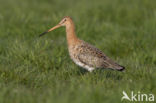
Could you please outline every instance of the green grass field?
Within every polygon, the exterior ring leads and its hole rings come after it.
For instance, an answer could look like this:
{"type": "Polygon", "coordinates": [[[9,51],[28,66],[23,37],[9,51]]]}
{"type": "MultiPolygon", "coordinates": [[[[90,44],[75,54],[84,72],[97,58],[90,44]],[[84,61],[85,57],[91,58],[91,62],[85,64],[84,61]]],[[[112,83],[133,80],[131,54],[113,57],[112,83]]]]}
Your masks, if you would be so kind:
{"type": "MultiPolygon", "coordinates": [[[[145,93],[147,94],[152,93],[156,95],[156,16],[156,0],[85,0],[54,0],[0,0],[0,103],[120,103],[123,90],[129,94],[131,91],[145,93]],[[75,23],[77,36],[80,38],[102,50],[105,54],[122,65],[126,67],[126,71],[122,72],[110,70],[97,70],[91,73],[87,72],[73,63],[69,56],[66,41],[66,36],[64,27],[58,29],[40,38],[37,36],[41,33],[56,25],[64,16],[71,16],[75,23]]],[[[123,103],[128,103],[130,102],[124,99],[123,103]]]]}

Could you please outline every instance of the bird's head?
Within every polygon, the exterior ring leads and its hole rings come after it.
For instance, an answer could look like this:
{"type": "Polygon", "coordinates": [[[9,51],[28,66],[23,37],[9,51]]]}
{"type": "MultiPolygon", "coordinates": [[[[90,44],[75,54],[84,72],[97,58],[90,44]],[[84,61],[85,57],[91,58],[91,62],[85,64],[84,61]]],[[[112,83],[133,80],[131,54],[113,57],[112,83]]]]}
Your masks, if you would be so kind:
{"type": "Polygon", "coordinates": [[[59,23],[59,25],[64,26],[69,25],[70,24],[72,20],[71,17],[67,16],[63,18],[59,23]]]}
{"type": "Polygon", "coordinates": [[[45,34],[58,28],[62,26],[66,26],[70,25],[72,21],[71,17],[67,16],[65,17],[59,22],[60,23],[48,30],[49,31],[44,32],[38,36],[43,36],[45,34]]]}

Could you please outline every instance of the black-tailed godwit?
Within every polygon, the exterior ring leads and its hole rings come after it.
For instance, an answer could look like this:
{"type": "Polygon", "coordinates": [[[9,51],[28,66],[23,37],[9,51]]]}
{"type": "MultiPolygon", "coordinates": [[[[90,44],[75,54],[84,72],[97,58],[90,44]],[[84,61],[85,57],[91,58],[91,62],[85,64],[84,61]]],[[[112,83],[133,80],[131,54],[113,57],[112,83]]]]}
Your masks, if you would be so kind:
{"type": "Polygon", "coordinates": [[[65,26],[66,28],[66,35],[68,44],[68,48],[71,59],[78,65],[87,70],[91,72],[92,71],[98,68],[108,68],[121,71],[125,69],[124,67],[116,63],[104,54],[102,51],[78,38],[75,33],[75,28],[74,23],[71,18],[72,17],[66,16],[60,22],[60,23],[47,31],[39,35],[41,36],[53,30],[62,26],[65,26]]]}

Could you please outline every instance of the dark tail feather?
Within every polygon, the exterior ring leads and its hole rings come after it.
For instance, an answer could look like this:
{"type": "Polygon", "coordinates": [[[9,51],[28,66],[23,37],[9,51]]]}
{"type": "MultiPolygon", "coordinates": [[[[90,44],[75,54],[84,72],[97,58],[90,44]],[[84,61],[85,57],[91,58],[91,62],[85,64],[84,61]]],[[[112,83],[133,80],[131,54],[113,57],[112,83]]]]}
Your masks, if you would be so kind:
{"type": "Polygon", "coordinates": [[[123,71],[125,68],[126,67],[120,66],[121,67],[117,70],[119,71],[123,71]]]}
{"type": "Polygon", "coordinates": [[[123,71],[125,68],[126,67],[116,64],[112,67],[112,68],[119,71],[123,71]]]}

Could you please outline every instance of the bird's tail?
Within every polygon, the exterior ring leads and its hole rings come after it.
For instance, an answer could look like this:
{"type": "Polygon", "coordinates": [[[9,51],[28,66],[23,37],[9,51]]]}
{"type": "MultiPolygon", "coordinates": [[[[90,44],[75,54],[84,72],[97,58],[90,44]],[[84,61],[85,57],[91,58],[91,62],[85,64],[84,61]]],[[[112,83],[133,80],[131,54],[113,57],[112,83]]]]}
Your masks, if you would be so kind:
{"type": "Polygon", "coordinates": [[[108,65],[103,67],[109,68],[115,70],[122,71],[126,68],[125,67],[118,64],[109,58],[107,58],[107,59],[104,63],[104,64],[108,63],[106,64],[108,65]]]}
{"type": "Polygon", "coordinates": [[[112,69],[119,70],[117,71],[122,71],[126,68],[125,67],[115,63],[116,64],[112,65],[112,69]]]}

